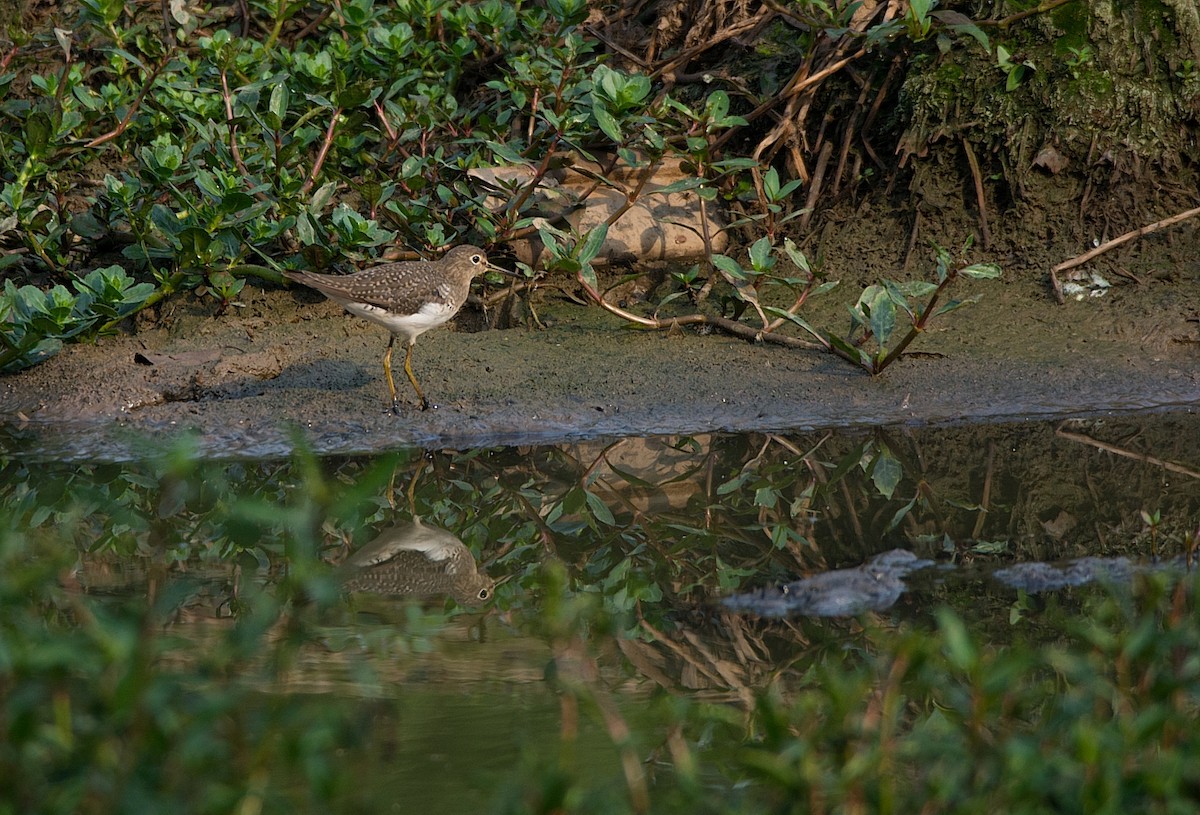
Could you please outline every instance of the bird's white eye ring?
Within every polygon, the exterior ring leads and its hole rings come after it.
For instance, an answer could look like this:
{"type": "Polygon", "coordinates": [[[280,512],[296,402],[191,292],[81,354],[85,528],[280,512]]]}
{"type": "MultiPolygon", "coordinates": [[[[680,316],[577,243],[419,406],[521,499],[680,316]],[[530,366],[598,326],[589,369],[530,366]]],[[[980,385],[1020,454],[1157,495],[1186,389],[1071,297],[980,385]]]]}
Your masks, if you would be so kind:
{"type": "Polygon", "coordinates": [[[483,256],[479,254],[476,254],[471,256],[471,262],[475,265],[480,265],[483,261],[483,256]]]}
{"type": "Polygon", "coordinates": [[[479,591],[478,596],[479,600],[487,600],[490,595],[490,591],[485,588],[479,591]]]}

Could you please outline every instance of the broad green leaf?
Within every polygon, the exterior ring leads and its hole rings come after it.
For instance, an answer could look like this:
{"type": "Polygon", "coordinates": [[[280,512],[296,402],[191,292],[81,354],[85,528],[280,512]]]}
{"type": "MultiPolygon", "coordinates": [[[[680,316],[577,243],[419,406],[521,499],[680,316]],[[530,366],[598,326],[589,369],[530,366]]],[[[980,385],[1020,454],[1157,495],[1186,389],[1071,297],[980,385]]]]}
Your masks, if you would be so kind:
{"type": "Polygon", "coordinates": [[[608,526],[615,526],[615,519],[610,509],[597,495],[589,491],[585,491],[585,496],[586,502],[596,520],[608,526]]]}
{"type": "Polygon", "coordinates": [[[779,180],[777,171],[774,167],[770,167],[763,175],[762,179],[763,191],[768,200],[774,201],[777,200],[779,189],[779,180]]]}
{"type": "Polygon", "coordinates": [[[889,280],[885,280],[883,284],[894,304],[900,308],[913,320],[914,314],[910,306],[904,293],[897,284],[889,280]]]}
{"type": "Polygon", "coordinates": [[[968,17],[960,12],[949,10],[938,10],[931,13],[931,16],[937,19],[953,32],[968,35],[975,39],[985,50],[990,51],[990,42],[985,32],[973,21],[968,17]]]}
{"type": "Polygon", "coordinates": [[[927,281],[907,281],[899,283],[892,283],[905,297],[918,298],[923,298],[931,294],[937,289],[937,284],[927,281]]]}
{"type": "Polygon", "coordinates": [[[280,81],[276,84],[272,90],[269,101],[268,110],[278,118],[281,123],[286,116],[290,102],[290,92],[286,83],[286,77],[281,77],[280,81]]]}
{"type": "Polygon", "coordinates": [[[894,330],[896,322],[896,307],[890,295],[884,287],[876,286],[870,286],[859,301],[864,307],[868,316],[868,324],[877,343],[882,347],[887,345],[894,330]]]}
{"type": "Polygon", "coordinates": [[[881,495],[890,500],[903,475],[903,469],[901,464],[886,446],[882,446],[872,468],[872,480],[877,490],[881,495]]]}
{"type": "Polygon", "coordinates": [[[601,131],[615,143],[621,143],[623,140],[618,122],[605,108],[602,103],[593,104],[592,112],[601,131]]]}
{"type": "Polygon", "coordinates": [[[314,215],[320,215],[331,200],[336,189],[336,181],[329,181],[320,187],[312,196],[308,205],[308,211],[314,215]]]}
{"type": "Polygon", "coordinates": [[[807,258],[804,253],[800,250],[793,240],[790,238],[785,238],[784,247],[786,253],[796,267],[808,275],[812,273],[811,267],[807,258]]]}
{"type": "Polygon", "coordinates": [[[608,225],[603,223],[589,232],[578,251],[577,258],[582,265],[587,266],[597,257],[607,237],[608,225]]]}
{"type": "Polygon", "coordinates": [[[779,493],[774,487],[769,486],[765,486],[757,489],[755,494],[754,503],[757,506],[769,509],[775,507],[778,501],[779,493]]]}
{"type": "Polygon", "coordinates": [[[746,280],[746,273],[734,259],[722,254],[714,254],[712,257],[712,263],[721,271],[730,277],[736,280],[746,280]]]}
{"type": "Polygon", "coordinates": [[[754,270],[759,273],[765,272],[775,265],[775,260],[772,256],[772,246],[769,238],[765,236],[756,241],[751,247],[749,251],[749,256],[751,265],[754,270]]]}

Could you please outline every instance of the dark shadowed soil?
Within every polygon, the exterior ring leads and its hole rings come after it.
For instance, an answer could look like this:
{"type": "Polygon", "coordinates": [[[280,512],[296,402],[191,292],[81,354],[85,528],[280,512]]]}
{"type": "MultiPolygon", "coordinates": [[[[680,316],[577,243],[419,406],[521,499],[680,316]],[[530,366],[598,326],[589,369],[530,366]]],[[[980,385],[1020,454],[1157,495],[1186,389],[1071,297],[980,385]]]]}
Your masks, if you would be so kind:
{"type": "MultiPolygon", "coordinates": [[[[1200,404],[1200,345],[1196,345],[1200,282],[1193,232],[1149,236],[1091,266],[1114,284],[1104,296],[1055,305],[1044,278],[1049,266],[1084,249],[1063,238],[1054,248],[1036,247],[1015,216],[991,252],[977,253],[1005,268],[999,281],[963,281],[954,296],[980,296],[980,302],[943,317],[910,348],[916,352],[873,380],[831,355],[686,330],[672,334],[635,330],[609,314],[569,302],[550,290],[537,306],[546,328],[467,331],[464,326],[484,322],[468,307],[453,326],[425,334],[417,343],[413,366],[435,409],[420,413],[396,355],[397,385],[412,411],[392,416],[381,364],[388,334],[307,291],[245,289],[238,306],[217,317],[211,299],[178,299],[135,333],[70,347],[37,368],[0,379],[0,415],[10,444],[56,456],[112,458],[135,454],[138,436],[195,431],[205,455],[259,457],[285,453],[293,446],[297,427],[321,453],[375,452],[404,445],[451,447],[560,441],[593,436],[832,427],[1088,414],[1200,404]]],[[[909,235],[903,218],[856,217],[827,233],[822,248],[829,276],[844,282],[805,313],[811,323],[841,329],[862,284],[883,276],[901,278],[909,235]]],[[[909,260],[911,278],[930,266],[918,249],[909,260]]]]}

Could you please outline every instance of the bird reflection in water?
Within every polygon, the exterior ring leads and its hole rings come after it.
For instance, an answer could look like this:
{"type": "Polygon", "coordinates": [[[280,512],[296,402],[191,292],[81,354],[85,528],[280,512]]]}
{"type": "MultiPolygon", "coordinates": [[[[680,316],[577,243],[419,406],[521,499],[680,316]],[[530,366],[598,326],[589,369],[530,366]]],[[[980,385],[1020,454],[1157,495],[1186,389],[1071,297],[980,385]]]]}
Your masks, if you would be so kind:
{"type": "Polygon", "coordinates": [[[342,567],[345,575],[344,586],[347,590],[393,596],[406,596],[422,598],[448,595],[461,605],[476,606],[492,598],[495,581],[479,571],[477,562],[463,542],[447,530],[426,525],[415,515],[413,521],[384,530],[379,536],[348,557],[342,567]]]}

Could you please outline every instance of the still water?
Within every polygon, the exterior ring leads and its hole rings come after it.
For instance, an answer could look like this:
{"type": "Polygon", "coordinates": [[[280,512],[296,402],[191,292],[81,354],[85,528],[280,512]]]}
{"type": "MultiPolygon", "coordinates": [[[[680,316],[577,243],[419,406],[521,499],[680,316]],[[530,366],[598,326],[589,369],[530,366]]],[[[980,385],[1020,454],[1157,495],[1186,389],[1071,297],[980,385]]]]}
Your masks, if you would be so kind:
{"type": "MultiPolygon", "coordinates": [[[[360,810],[432,812],[838,811],[863,794],[882,812],[908,795],[936,801],[942,780],[891,790],[878,763],[856,770],[844,736],[806,728],[841,726],[887,719],[886,677],[904,665],[904,681],[918,682],[921,662],[973,653],[904,638],[969,631],[982,648],[1049,647],[1093,599],[1153,574],[1165,593],[1189,571],[1200,525],[1200,428],[1194,415],[1177,413],[999,425],[627,439],[556,446],[455,451],[403,450],[377,458],[197,461],[186,438],[132,463],[58,463],[11,451],[0,459],[0,601],[5,606],[0,655],[7,746],[0,753],[0,783],[13,791],[2,810],[77,811],[179,806],[189,811],[360,810]],[[1015,567],[1035,570],[1042,583],[1001,579],[1015,567]],[[908,565],[896,574],[881,566],[895,549],[908,565]],[[1046,572],[1074,575],[1057,589],[1046,572]]],[[[942,726],[944,700],[894,712],[897,733],[942,726]]],[[[862,754],[878,762],[899,736],[883,734],[862,754]]]]}

